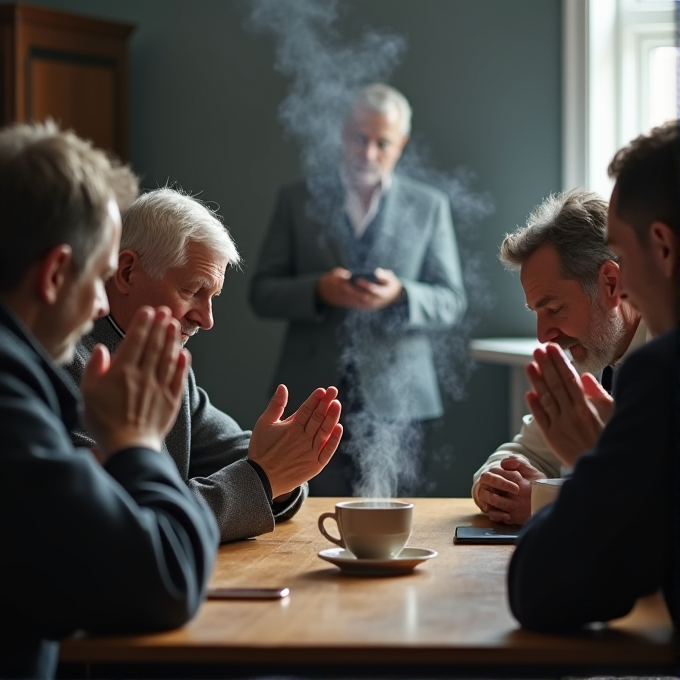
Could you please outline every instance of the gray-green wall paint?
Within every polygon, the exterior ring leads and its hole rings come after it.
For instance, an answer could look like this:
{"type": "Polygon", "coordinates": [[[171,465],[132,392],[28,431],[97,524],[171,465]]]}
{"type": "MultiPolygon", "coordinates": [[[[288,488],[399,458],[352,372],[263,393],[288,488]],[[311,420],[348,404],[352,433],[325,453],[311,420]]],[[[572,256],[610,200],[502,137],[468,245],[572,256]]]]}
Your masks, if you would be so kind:
{"type": "MultiPolygon", "coordinates": [[[[289,84],[273,67],[274,44],[269,36],[253,36],[243,29],[244,3],[236,0],[39,0],[34,3],[136,24],[130,43],[131,93],[131,160],[145,187],[162,186],[168,179],[218,205],[246,261],[243,273],[229,272],[223,294],[215,303],[216,327],[189,342],[199,383],[207,389],[213,402],[236,418],[243,427],[251,427],[267,403],[267,391],[284,325],[256,319],[246,301],[248,283],[279,184],[299,177],[298,148],[282,135],[276,110],[289,84]]],[[[408,38],[408,50],[391,81],[410,98],[414,109],[414,128],[431,146],[433,163],[447,172],[462,164],[477,174],[476,189],[490,192],[496,204],[495,214],[479,223],[475,246],[482,254],[495,302],[476,328],[476,337],[532,335],[535,321],[526,310],[518,278],[503,271],[495,256],[503,233],[522,223],[529,211],[549,193],[560,189],[561,25],[559,0],[343,0],[341,30],[348,39],[355,39],[362,27],[387,28],[408,38]]],[[[469,495],[471,473],[508,434],[508,373],[503,367],[479,365],[469,382],[466,401],[450,404],[439,438],[440,461],[431,471],[432,495],[469,495]]]]}

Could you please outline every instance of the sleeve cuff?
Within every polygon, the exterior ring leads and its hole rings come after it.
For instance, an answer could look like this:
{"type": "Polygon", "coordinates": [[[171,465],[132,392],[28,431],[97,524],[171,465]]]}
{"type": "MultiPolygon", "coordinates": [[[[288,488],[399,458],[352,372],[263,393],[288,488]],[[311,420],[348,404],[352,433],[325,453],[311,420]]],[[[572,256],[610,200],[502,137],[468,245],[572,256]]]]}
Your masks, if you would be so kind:
{"type": "Polygon", "coordinates": [[[259,477],[264,489],[267,498],[270,505],[273,503],[273,496],[271,484],[265,472],[261,466],[253,460],[246,458],[246,462],[252,467],[259,477]]]}

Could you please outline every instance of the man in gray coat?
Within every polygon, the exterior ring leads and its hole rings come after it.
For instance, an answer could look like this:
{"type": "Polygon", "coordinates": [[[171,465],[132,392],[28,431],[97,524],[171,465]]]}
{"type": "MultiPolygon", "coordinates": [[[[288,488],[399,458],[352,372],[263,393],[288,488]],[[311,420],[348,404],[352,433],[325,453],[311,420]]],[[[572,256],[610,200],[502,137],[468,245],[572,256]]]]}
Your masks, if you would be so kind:
{"type": "Polygon", "coordinates": [[[345,413],[346,443],[341,454],[310,486],[315,495],[392,495],[418,474],[417,450],[405,451],[418,423],[441,417],[443,409],[431,343],[431,331],[452,328],[465,312],[466,300],[449,202],[443,192],[393,172],[409,137],[411,109],[403,95],[387,85],[375,84],[364,87],[352,103],[342,131],[342,163],[338,171],[309,178],[305,181],[282,189],[252,282],[251,302],[258,315],[290,321],[275,379],[290,385],[292,405],[299,403],[312,384],[339,384],[345,413]],[[397,462],[389,449],[403,449],[404,459],[397,462]]]}
{"type": "MultiPolygon", "coordinates": [[[[242,430],[234,420],[211,404],[208,395],[198,385],[191,369],[177,421],[165,439],[163,449],[172,457],[181,475],[194,494],[204,500],[216,515],[222,541],[246,538],[273,531],[275,520],[287,519],[297,512],[307,493],[306,481],[322,469],[337,447],[343,429],[338,423],[340,408],[335,387],[314,390],[292,418],[280,421],[287,402],[287,388],[279,384],[269,405],[252,432],[242,430]]],[[[141,195],[124,213],[118,269],[107,285],[111,314],[95,322],[93,330],[78,343],[74,361],[67,369],[79,384],[85,366],[96,344],[103,343],[113,354],[125,334],[130,317],[143,305],[165,305],[180,323],[183,343],[199,330],[213,327],[212,298],[221,292],[226,266],[238,264],[240,257],[222,222],[196,199],[166,187],[141,195]]],[[[76,430],[72,434],[77,445],[97,448],[97,444],[87,431],[76,430]]]]}

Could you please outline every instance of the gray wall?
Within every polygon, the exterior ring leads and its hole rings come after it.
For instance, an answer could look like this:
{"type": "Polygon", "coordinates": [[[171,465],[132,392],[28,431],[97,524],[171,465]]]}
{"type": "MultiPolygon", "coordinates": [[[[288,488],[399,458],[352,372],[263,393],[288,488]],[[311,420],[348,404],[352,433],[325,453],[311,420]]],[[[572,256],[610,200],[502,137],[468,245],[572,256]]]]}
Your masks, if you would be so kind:
{"type": "MultiPolygon", "coordinates": [[[[39,4],[136,24],[131,41],[131,157],[147,188],[172,180],[218,205],[246,261],[244,272],[228,274],[224,292],[215,305],[217,324],[210,333],[202,333],[190,343],[198,379],[216,404],[250,428],[267,403],[267,392],[284,326],[256,319],[246,303],[248,282],[278,186],[299,176],[298,149],[282,135],[276,108],[285,95],[288,81],[273,69],[273,41],[267,36],[254,36],[243,30],[244,3],[232,0],[33,0],[39,4]]],[[[524,221],[528,212],[547,194],[560,188],[561,32],[560,0],[344,0],[341,31],[351,39],[362,26],[385,27],[408,38],[408,52],[391,80],[412,100],[415,130],[430,144],[434,165],[447,172],[462,164],[477,173],[475,188],[490,192],[497,206],[494,214],[480,223],[474,246],[482,255],[495,302],[476,327],[475,337],[533,334],[533,317],[525,310],[518,278],[505,273],[495,257],[502,235],[524,221]]],[[[508,372],[502,367],[481,365],[473,372],[464,401],[451,403],[436,443],[441,457],[436,469],[431,470],[433,495],[468,495],[472,471],[508,434],[508,372]]]]}

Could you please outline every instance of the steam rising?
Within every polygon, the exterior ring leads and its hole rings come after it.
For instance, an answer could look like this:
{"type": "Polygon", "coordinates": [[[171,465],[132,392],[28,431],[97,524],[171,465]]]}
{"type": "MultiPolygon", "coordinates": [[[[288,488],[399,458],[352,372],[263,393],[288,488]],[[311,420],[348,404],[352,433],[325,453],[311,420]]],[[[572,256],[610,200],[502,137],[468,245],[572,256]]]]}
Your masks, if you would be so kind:
{"type": "MultiPolygon", "coordinates": [[[[366,30],[353,45],[342,38],[335,25],[339,17],[338,0],[248,0],[246,26],[254,33],[272,35],[276,42],[275,68],[292,80],[289,93],[279,108],[279,117],[285,131],[300,143],[302,165],[312,199],[308,209],[327,224],[333,195],[325,178],[338,171],[341,155],[341,125],[354,95],[361,86],[371,82],[386,82],[406,52],[406,39],[387,30],[366,30]]],[[[467,350],[471,330],[482,313],[489,307],[491,300],[479,255],[471,248],[479,221],[493,212],[493,202],[488,194],[473,191],[474,174],[462,167],[450,173],[432,168],[427,145],[415,132],[397,167],[397,172],[433,185],[446,193],[450,198],[468,301],[468,312],[456,327],[431,330],[431,337],[439,381],[445,397],[462,400],[472,367],[467,350]]],[[[345,448],[356,460],[361,476],[355,495],[378,498],[426,491],[419,476],[418,454],[422,443],[422,429],[408,421],[410,394],[405,380],[401,396],[403,420],[386,422],[366,411],[347,418],[346,422],[352,434],[345,448]]],[[[353,341],[339,362],[345,366],[351,361],[353,348],[362,343],[364,334],[376,331],[378,326],[366,314],[350,311],[347,315],[347,334],[353,341]]],[[[380,332],[391,333],[390,324],[400,321],[381,313],[380,332]]],[[[416,130],[418,106],[413,112],[416,130]]]]}

